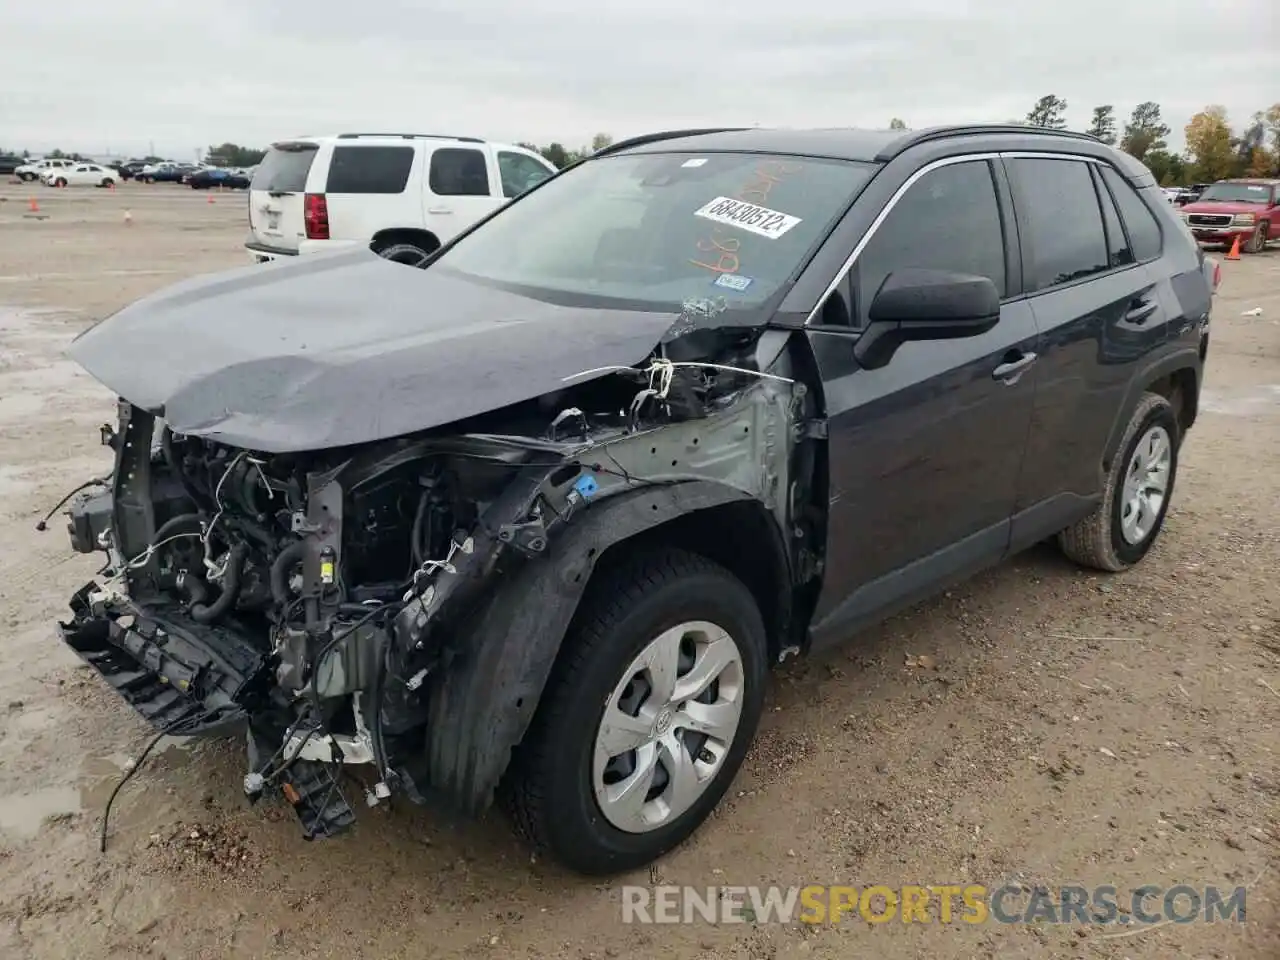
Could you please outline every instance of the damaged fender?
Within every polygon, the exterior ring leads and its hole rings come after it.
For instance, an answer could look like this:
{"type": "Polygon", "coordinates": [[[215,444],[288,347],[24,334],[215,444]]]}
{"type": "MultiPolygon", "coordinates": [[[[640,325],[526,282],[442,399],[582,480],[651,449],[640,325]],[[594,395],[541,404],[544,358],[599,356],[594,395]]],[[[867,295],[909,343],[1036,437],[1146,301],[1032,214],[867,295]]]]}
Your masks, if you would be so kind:
{"type": "MultiPolygon", "coordinates": [[[[462,630],[475,639],[469,653],[432,676],[430,684],[427,759],[430,786],[463,812],[474,813],[490,805],[513,752],[529,726],[567,630],[598,563],[609,548],[671,520],[732,502],[760,502],[748,493],[717,482],[691,481],[622,493],[583,512],[557,539],[553,554],[544,561],[524,564],[462,630]]],[[[783,574],[782,589],[789,566],[779,535],[772,538],[775,568],[783,574]]]]}

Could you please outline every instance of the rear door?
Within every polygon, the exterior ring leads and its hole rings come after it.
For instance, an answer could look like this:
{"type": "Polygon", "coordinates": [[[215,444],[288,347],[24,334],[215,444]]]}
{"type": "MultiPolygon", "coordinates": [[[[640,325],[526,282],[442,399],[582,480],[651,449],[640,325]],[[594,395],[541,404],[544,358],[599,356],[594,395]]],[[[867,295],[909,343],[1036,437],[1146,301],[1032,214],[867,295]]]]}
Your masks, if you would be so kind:
{"type": "Polygon", "coordinates": [[[426,225],[443,243],[505,202],[500,193],[499,179],[483,146],[440,146],[432,150],[429,161],[423,203],[426,225]]]}
{"type": "Polygon", "coordinates": [[[264,157],[251,183],[249,201],[249,222],[251,242],[266,249],[283,253],[297,253],[300,240],[305,239],[304,198],[308,176],[318,151],[318,143],[299,140],[273,144],[264,157]]]}
{"type": "Polygon", "coordinates": [[[364,144],[339,142],[333,148],[324,186],[331,238],[335,240],[354,240],[368,242],[378,230],[399,227],[421,228],[421,213],[418,197],[407,192],[408,183],[418,181],[419,171],[415,169],[420,151],[412,142],[389,144],[364,144]]]}
{"type": "Polygon", "coordinates": [[[1161,235],[1153,214],[1111,166],[1089,158],[1014,155],[1005,158],[1017,210],[1028,299],[1042,335],[1040,369],[1031,437],[1019,494],[1019,513],[1014,522],[1014,549],[1026,546],[1043,536],[1047,529],[1061,529],[1087,512],[1102,483],[1100,455],[1136,371],[1169,337],[1169,315],[1150,264],[1160,257],[1161,235]]]}

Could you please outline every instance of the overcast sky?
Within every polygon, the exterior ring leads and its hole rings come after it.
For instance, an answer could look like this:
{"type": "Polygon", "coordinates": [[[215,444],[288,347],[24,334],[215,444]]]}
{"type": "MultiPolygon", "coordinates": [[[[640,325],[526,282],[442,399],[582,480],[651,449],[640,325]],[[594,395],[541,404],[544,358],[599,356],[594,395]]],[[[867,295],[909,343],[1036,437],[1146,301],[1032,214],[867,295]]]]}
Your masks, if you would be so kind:
{"type": "Polygon", "coordinates": [[[1280,14],[1272,0],[851,0],[268,0],[36,0],[8,3],[0,23],[0,148],[141,154],[150,149],[185,160],[206,144],[228,140],[254,146],[292,135],[347,130],[463,133],[496,139],[583,144],[598,130],[621,137],[656,129],[701,125],[882,126],[900,116],[911,126],[1023,117],[1038,96],[1052,92],[1069,101],[1068,124],[1083,129],[1094,104],[1113,103],[1121,122],[1138,101],[1157,100],[1180,148],[1186,120],[1207,103],[1224,104],[1236,126],[1280,96],[1280,14]]]}

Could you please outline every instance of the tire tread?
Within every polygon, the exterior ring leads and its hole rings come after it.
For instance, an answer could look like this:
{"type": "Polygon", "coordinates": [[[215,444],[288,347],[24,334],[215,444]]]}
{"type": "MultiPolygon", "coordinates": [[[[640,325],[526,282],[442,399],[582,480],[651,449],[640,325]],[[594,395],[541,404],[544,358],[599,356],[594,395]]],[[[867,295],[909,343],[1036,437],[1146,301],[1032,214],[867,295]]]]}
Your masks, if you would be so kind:
{"type": "MultiPolygon", "coordinates": [[[[1114,503],[1127,463],[1126,453],[1136,434],[1152,412],[1163,406],[1172,408],[1168,400],[1159,394],[1147,392],[1140,398],[1117,448],[1116,456],[1105,484],[1103,500],[1090,515],[1057,534],[1059,547],[1068,558],[1085,567],[1106,572],[1120,572],[1133,566],[1117,555],[1112,541],[1111,520],[1114,503]]],[[[1176,436],[1171,439],[1176,446],[1180,440],[1176,436]]]]}
{"type": "Polygon", "coordinates": [[[638,554],[608,572],[601,580],[591,585],[589,594],[549,680],[531,727],[520,750],[516,768],[504,804],[518,834],[540,854],[552,846],[546,830],[550,813],[546,808],[545,785],[538,774],[548,768],[547,757],[557,746],[546,733],[568,707],[575,676],[584,670],[598,648],[613,637],[613,629],[646,595],[670,581],[702,573],[725,574],[723,569],[708,559],[682,550],[668,548],[638,554]]]}

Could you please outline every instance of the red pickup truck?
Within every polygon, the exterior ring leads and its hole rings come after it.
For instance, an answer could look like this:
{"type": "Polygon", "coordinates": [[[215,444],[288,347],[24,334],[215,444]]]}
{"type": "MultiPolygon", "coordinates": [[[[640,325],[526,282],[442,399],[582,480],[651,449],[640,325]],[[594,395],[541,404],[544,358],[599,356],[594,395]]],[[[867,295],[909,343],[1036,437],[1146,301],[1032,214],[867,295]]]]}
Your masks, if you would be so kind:
{"type": "Polygon", "coordinates": [[[1269,238],[1280,239],[1280,179],[1232,179],[1217,182],[1207,187],[1198,199],[1180,208],[1178,212],[1198,242],[1232,245],[1238,237],[1246,253],[1258,253],[1263,251],[1269,238]]]}

